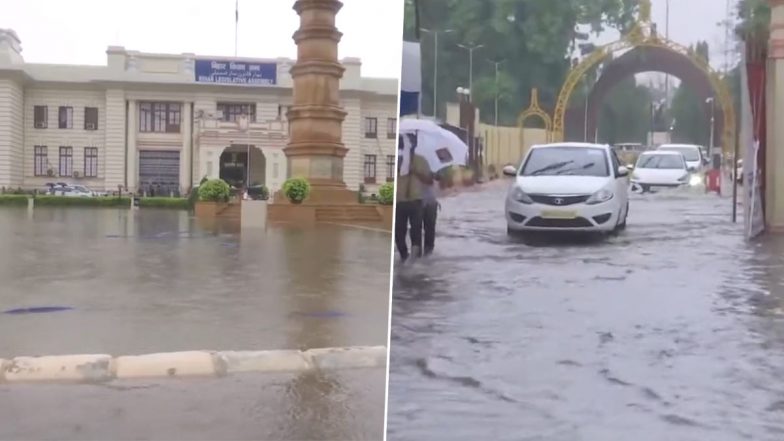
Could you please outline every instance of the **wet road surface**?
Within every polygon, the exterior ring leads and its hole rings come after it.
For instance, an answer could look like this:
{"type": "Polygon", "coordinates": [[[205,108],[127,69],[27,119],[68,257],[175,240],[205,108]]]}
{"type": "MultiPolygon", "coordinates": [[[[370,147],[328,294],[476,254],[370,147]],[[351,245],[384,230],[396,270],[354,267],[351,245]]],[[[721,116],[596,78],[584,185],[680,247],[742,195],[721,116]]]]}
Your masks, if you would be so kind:
{"type": "Polygon", "coordinates": [[[740,224],[731,224],[731,199],[691,192],[668,192],[632,197],[628,231],[610,239],[552,239],[529,245],[507,238],[503,211],[506,183],[491,183],[484,190],[443,200],[435,255],[427,260],[395,268],[388,426],[388,440],[545,440],[549,441],[784,440],[784,287],[784,240],[769,237],[759,244],[744,243],[740,224]]]}
{"type": "Polygon", "coordinates": [[[283,374],[234,376],[218,379],[163,380],[159,382],[127,381],[101,385],[0,385],[0,440],[209,440],[381,440],[383,435],[385,369],[341,371],[337,373],[292,375],[283,374]]]}
{"type": "Polygon", "coordinates": [[[204,226],[184,212],[166,210],[62,209],[39,208],[30,216],[25,208],[0,208],[0,311],[41,306],[66,306],[74,309],[40,314],[0,314],[0,358],[21,355],[50,355],[76,353],[108,353],[116,355],[188,350],[250,350],[387,344],[390,234],[336,226],[324,226],[313,229],[271,227],[264,231],[240,233],[231,225],[204,226]]]}

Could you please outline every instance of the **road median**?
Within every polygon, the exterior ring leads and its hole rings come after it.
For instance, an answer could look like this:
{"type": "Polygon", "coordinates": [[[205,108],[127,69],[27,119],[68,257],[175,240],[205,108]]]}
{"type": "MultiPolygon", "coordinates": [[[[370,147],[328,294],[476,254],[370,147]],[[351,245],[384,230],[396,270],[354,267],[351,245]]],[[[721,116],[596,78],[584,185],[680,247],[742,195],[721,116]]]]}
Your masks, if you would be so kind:
{"type": "Polygon", "coordinates": [[[385,368],[387,361],[387,350],[385,346],[360,346],[354,347],[319,348],[306,350],[230,351],[191,351],[115,356],[104,354],[83,354],[29,357],[23,356],[7,359],[0,359],[0,384],[55,382],[60,383],[100,383],[123,379],[218,377],[240,373],[270,373],[385,368]]]}

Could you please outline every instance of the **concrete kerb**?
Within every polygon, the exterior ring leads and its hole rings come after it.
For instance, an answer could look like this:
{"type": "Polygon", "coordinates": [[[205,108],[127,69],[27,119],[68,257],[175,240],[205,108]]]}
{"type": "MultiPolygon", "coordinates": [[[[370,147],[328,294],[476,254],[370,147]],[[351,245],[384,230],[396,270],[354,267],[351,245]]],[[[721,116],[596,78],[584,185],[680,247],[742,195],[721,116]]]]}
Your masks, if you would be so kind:
{"type": "Polygon", "coordinates": [[[385,346],[323,348],[304,350],[234,351],[189,351],[113,357],[107,354],[88,354],[32,357],[16,357],[12,359],[0,359],[0,384],[48,382],[81,383],[100,383],[120,379],[218,377],[239,373],[270,373],[385,368],[387,361],[387,350],[385,346]]]}

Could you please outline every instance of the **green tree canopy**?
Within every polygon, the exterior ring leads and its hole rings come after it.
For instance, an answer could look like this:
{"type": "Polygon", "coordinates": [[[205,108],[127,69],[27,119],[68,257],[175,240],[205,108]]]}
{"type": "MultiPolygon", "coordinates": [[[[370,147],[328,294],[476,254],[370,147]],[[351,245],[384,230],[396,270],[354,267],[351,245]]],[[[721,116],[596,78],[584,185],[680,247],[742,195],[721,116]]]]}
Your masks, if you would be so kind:
{"type": "MultiPolygon", "coordinates": [[[[627,30],[633,20],[638,0],[419,0],[420,26],[431,32],[422,32],[423,112],[433,114],[434,31],[438,31],[438,91],[439,117],[444,115],[443,106],[446,101],[456,101],[456,87],[469,87],[469,53],[457,44],[476,44],[484,46],[474,51],[473,70],[473,99],[480,109],[482,121],[493,122],[495,96],[499,95],[499,123],[513,126],[520,111],[527,106],[531,88],[539,88],[542,105],[552,109],[571,64],[571,56],[586,38],[578,29],[588,29],[588,34],[597,34],[608,28],[627,30]],[[499,77],[496,83],[494,64],[489,60],[504,60],[499,69],[499,77]]],[[[416,38],[414,0],[407,3],[404,38],[411,41],[416,38]]]]}

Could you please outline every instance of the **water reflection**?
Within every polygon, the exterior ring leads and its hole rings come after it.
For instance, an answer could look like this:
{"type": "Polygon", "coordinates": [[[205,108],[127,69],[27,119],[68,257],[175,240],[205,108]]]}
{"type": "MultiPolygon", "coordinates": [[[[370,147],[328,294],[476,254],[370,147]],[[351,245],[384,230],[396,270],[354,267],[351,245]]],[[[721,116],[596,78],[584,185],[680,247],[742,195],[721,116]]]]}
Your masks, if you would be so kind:
{"type": "Polygon", "coordinates": [[[0,321],[0,333],[15,337],[0,340],[0,355],[89,352],[130,353],[194,349],[254,349],[385,344],[388,303],[390,235],[337,227],[306,229],[277,227],[240,233],[236,222],[206,224],[191,218],[186,212],[163,210],[118,210],[36,209],[32,222],[27,219],[26,209],[0,209],[0,279],[6,283],[0,302],[0,310],[24,307],[54,305],[73,306],[73,312],[7,317],[0,321]]]}

